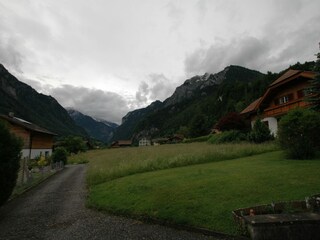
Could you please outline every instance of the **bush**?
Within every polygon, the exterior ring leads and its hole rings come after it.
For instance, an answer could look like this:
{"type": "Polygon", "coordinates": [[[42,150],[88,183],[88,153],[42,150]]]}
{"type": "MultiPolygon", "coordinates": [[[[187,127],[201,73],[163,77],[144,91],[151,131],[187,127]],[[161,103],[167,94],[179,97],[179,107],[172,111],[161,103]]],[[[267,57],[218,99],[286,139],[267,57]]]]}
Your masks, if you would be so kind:
{"type": "Polygon", "coordinates": [[[312,158],[320,147],[320,113],[307,109],[296,109],[291,111],[280,120],[279,125],[278,135],[280,144],[282,148],[286,151],[289,158],[298,159],[308,159],[312,158]]]}
{"type": "Polygon", "coordinates": [[[231,112],[219,119],[219,120],[215,126],[215,128],[221,131],[236,130],[245,130],[247,126],[246,125],[245,121],[241,115],[239,113],[235,112],[231,112]]]}
{"type": "Polygon", "coordinates": [[[254,124],[252,131],[248,134],[248,138],[250,142],[251,141],[255,143],[260,143],[274,139],[273,135],[271,135],[270,129],[259,119],[257,119],[254,124]]]}
{"type": "Polygon", "coordinates": [[[209,140],[212,135],[210,134],[208,135],[195,138],[184,139],[183,142],[183,143],[187,143],[200,142],[205,142],[209,140]]]}
{"type": "Polygon", "coordinates": [[[239,142],[245,140],[246,140],[246,135],[241,132],[236,130],[232,130],[230,131],[226,131],[221,133],[215,134],[207,141],[210,143],[215,144],[226,143],[235,142],[239,142]]]}
{"type": "Polygon", "coordinates": [[[54,151],[52,155],[52,162],[58,162],[63,161],[65,165],[67,162],[67,158],[68,154],[67,150],[63,147],[57,147],[54,151]]]}
{"type": "Polygon", "coordinates": [[[0,198],[0,206],[11,196],[12,191],[16,184],[17,176],[19,169],[19,164],[21,155],[21,151],[22,143],[15,135],[11,134],[8,129],[3,122],[0,121],[0,187],[1,191],[0,198]]]}
{"type": "Polygon", "coordinates": [[[80,152],[85,152],[87,149],[86,145],[82,138],[81,137],[73,136],[69,136],[64,139],[63,144],[62,144],[69,153],[73,153],[76,154],[80,152]]]}

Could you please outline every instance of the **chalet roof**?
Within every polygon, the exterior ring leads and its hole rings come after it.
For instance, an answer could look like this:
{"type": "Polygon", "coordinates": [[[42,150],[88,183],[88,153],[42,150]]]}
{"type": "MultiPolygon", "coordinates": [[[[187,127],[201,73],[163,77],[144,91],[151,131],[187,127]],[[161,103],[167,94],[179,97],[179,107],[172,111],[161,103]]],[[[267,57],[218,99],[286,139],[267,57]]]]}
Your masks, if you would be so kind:
{"type": "Polygon", "coordinates": [[[285,83],[290,81],[299,77],[309,78],[311,79],[315,78],[315,77],[317,73],[315,72],[309,71],[293,70],[291,69],[289,70],[279,77],[279,78],[269,85],[269,89],[270,87],[274,87],[277,85],[281,85],[285,83]]]}
{"type": "Polygon", "coordinates": [[[130,140],[119,140],[118,143],[120,145],[131,145],[132,143],[132,141],[130,140]]]}
{"type": "Polygon", "coordinates": [[[5,115],[0,114],[0,118],[1,118],[11,123],[12,124],[17,125],[26,129],[30,131],[35,132],[42,133],[50,135],[58,135],[46,129],[38,126],[34,124],[23,119],[18,118],[16,117],[12,117],[5,115]]]}
{"type": "Polygon", "coordinates": [[[243,114],[251,112],[255,110],[255,109],[262,97],[261,97],[257,99],[245,108],[240,114],[243,114]]]}
{"type": "Polygon", "coordinates": [[[270,94],[273,90],[279,86],[298,78],[298,77],[302,77],[312,79],[316,76],[316,73],[311,71],[307,71],[295,70],[290,69],[269,85],[268,89],[266,91],[263,96],[253,102],[242,111],[241,114],[244,114],[252,112],[257,110],[264,101],[270,94]]]}
{"type": "Polygon", "coordinates": [[[293,70],[291,69],[289,70],[282,75],[276,80],[269,85],[269,86],[273,86],[278,84],[291,77],[302,72],[303,71],[297,70],[293,70]]]}
{"type": "Polygon", "coordinates": [[[112,142],[111,146],[128,146],[132,145],[132,140],[119,140],[112,142]]]}

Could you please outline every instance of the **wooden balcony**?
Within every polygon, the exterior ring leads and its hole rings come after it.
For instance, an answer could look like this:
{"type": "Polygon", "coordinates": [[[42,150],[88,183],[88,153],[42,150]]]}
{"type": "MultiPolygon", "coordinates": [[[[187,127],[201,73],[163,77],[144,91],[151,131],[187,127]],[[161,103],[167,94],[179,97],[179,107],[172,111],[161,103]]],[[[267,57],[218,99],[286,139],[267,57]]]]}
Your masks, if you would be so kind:
{"type": "Polygon", "coordinates": [[[297,99],[287,103],[274,106],[264,109],[263,114],[264,117],[273,117],[280,116],[285,114],[290,110],[298,107],[302,107],[303,108],[308,106],[310,104],[301,99],[297,99]]]}

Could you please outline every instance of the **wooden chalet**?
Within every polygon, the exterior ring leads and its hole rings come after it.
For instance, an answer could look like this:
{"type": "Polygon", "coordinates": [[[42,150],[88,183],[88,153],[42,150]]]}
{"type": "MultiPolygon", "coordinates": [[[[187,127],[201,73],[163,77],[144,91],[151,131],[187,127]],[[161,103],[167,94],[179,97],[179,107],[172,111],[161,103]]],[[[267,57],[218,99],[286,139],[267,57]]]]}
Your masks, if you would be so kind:
{"type": "Polygon", "coordinates": [[[310,80],[314,79],[317,73],[308,71],[292,70],[288,70],[274,82],[270,84],[264,95],[253,102],[240,113],[250,120],[252,127],[258,115],[264,123],[267,124],[271,132],[275,135],[277,134],[278,124],[280,117],[287,113],[291,109],[299,107],[303,108],[309,106],[309,103],[305,101],[305,97],[308,93],[307,89],[310,85],[310,80]]]}
{"type": "Polygon", "coordinates": [[[127,147],[133,146],[132,145],[132,140],[120,140],[112,142],[111,147],[112,148],[127,147]]]}
{"type": "Polygon", "coordinates": [[[52,154],[53,143],[53,139],[57,134],[51,132],[45,129],[27,121],[16,117],[11,113],[8,115],[0,115],[0,120],[6,122],[10,132],[14,134],[18,137],[23,141],[22,154],[22,158],[26,158],[33,159],[41,155],[47,157],[52,154]]]}

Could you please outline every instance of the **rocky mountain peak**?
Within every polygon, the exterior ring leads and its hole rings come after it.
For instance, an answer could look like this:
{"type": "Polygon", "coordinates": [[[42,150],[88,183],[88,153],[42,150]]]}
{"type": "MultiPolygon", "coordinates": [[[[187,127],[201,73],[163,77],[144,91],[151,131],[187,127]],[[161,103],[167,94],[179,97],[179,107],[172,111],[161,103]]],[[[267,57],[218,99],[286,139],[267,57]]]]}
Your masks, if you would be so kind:
{"type": "Polygon", "coordinates": [[[216,74],[206,73],[205,74],[200,76],[198,75],[186,80],[181,86],[177,87],[175,91],[171,97],[170,97],[164,102],[166,107],[177,103],[190,98],[199,90],[201,90],[207,87],[208,87],[221,84],[226,78],[226,75],[230,68],[231,67],[226,67],[224,70],[216,74]]]}

